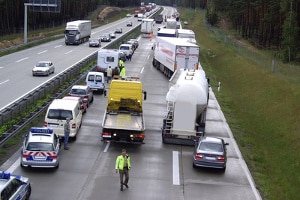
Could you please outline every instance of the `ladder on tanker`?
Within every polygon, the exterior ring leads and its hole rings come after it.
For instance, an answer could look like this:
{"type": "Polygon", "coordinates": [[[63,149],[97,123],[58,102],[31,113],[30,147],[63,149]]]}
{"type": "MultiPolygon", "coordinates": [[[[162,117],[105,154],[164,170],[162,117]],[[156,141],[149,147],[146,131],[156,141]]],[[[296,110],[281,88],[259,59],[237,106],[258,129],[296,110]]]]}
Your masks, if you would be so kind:
{"type": "Polygon", "coordinates": [[[171,129],[173,126],[174,111],[174,107],[175,103],[174,101],[168,101],[167,104],[167,112],[168,110],[166,121],[166,125],[167,129],[171,129]]]}

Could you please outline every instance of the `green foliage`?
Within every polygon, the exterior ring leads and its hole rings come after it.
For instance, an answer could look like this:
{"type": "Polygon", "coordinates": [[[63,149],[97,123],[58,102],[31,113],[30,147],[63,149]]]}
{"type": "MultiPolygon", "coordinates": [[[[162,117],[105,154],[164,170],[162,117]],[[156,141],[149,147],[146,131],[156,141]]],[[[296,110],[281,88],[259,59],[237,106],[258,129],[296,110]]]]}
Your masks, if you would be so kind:
{"type": "Polygon", "coordinates": [[[214,6],[214,4],[210,3],[207,4],[206,15],[206,19],[208,23],[214,26],[215,25],[218,23],[219,19],[218,15],[214,6]]]}
{"type": "Polygon", "coordinates": [[[297,24],[295,12],[294,14],[292,10],[291,10],[285,20],[283,26],[283,36],[281,52],[283,61],[288,62],[289,62],[297,57],[297,53],[299,50],[299,27],[297,27],[297,24]]]}

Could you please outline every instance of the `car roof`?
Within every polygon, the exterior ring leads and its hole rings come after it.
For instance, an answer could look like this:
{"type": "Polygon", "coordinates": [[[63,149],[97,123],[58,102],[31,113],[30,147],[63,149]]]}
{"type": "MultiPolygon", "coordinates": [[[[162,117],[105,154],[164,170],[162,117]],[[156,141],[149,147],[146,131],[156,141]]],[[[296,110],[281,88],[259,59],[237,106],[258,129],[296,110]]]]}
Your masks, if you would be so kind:
{"type": "Polygon", "coordinates": [[[54,109],[67,110],[71,110],[76,106],[80,103],[79,102],[67,100],[65,99],[54,99],[51,104],[50,103],[49,109],[54,109]]]}
{"type": "Polygon", "coordinates": [[[37,133],[35,130],[44,130],[46,131],[51,129],[46,128],[42,127],[44,128],[33,128],[35,127],[31,128],[29,134],[29,138],[28,142],[38,142],[49,143],[53,143],[53,140],[54,134],[53,130],[48,133],[42,133],[38,131],[37,133]]]}
{"type": "Polygon", "coordinates": [[[72,100],[76,100],[80,101],[81,99],[81,97],[73,96],[66,96],[61,99],[72,100]]]}
{"type": "Polygon", "coordinates": [[[72,89],[86,89],[90,86],[84,85],[74,85],[73,84],[72,89]]]}
{"type": "Polygon", "coordinates": [[[223,140],[221,138],[211,137],[203,137],[202,139],[201,137],[201,142],[207,142],[218,143],[222,143],[223,140]]]}

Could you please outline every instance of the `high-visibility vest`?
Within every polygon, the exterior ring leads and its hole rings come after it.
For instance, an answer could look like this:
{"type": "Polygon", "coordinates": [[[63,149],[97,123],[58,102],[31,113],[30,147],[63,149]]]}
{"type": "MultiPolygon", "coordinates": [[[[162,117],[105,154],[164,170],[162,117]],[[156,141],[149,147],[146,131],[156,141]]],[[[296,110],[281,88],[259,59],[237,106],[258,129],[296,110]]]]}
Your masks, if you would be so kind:
{"type": "Polygon", "coordinates": [[[120,72],[120,76],[123,76],[121,77],[126,76],[126,71],[125,67],[123,67],[120,72]]]}
{"type": "MultiPolygon", "coordinates": [[[[115,169],[119,170],[123,170],[125,165],[125,157],[124,159],[123,155],[119,155],[116,160],[115,169]]],[[[128,154],[126,154],[127,160],[127,166],[129,170],[131,167],[130,158],[128,154]]]]}

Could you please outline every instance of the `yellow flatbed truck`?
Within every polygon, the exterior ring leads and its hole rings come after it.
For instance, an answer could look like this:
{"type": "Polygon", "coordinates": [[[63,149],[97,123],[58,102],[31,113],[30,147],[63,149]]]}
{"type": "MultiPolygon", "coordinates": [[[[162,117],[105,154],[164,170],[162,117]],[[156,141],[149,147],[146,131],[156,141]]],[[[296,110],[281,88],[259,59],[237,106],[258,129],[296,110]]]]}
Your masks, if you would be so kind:
{"type": "Polygon", "coordinates": [[[112,80],[110,84],[110,88],[104,92],[104,95],[108,97],[107,106],[104,115],[102,125],[102,138],[104,142],[112,141],[116,142],[133,143],[143,143],[144,137],[145,125],[143,113],[143,100],[147,100],[146,99],[147,92],[142,90],[142,83],[138,79],[138,77],[118,77],[112,80]]]}

